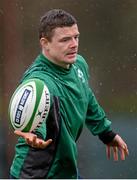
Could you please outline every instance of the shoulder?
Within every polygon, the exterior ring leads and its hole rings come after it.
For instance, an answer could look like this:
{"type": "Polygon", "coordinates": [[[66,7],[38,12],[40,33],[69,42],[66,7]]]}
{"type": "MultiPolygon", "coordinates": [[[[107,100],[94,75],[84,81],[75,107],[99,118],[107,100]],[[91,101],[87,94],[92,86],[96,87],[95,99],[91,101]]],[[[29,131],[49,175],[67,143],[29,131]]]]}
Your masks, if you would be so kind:
{"type": "Polygon", "coordinates": [[[51,83],[52,84],[50,76],[48,76],[48,74],[46,70],[47,70],[47,68],[44,64],[43,66],[43,63],[41,59],[41,55],[38,55],[34,61],[32,63],[26,70],[23,74],[20,80],[19,84],[20,84],[28,80],[34,79],[36,78],[42,80],[49,88],[51,83]]]}
{"type": "Polygon", "coordinates": [[[83,67],[84,66],[87,70],[88,66],[88,65],[84,57],[78,54],[77,55],[77,59],[76,64],[77,64],[83,67]]]}
{"type": "Polygon", "coordinates": [[[81,69],[87,73],[88,73],[88,65],[84,57],[78,54],[77,55],[77,59],[75,65],[79,67],[81,69]]]}
{"type": "Polygon", "coordinates": [[[81,63],[87,64],[85,59],[82,55],[78,54],[77,55],[77,60],[80,64],[81,63]]]}

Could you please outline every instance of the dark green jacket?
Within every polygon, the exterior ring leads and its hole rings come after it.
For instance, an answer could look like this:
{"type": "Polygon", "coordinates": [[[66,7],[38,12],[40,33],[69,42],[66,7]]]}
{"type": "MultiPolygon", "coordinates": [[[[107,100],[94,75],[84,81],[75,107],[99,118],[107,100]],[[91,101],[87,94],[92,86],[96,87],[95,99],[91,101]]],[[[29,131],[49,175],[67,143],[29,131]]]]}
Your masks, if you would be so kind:
{"type": "Polygon", "coordinates": [[[114,135],[111,130],[110,127],[111,122],[107,119],[104,112],[98,103],[89,85],[88,80],[89,80],[88,67],[85,61],[81,55],[77,55],[77,59],[75,63],[71,65],[69,69],[65,69],[54,64],[47,59],[41,54],[40,54],[29,68],[25,73],[22,79],[24,81],[33,78],[38,78],[44,81],[48,88],[50,92],[51,100],[51,105],[49,114],[46,121],[36,132],[39,137],[45,140],[51,138],[53,139],[53,143],[43,150],[44,149],[38,149],[28,146],[23,138],[19,138],[18,142],[16,146],[16,151],[13,163],[11,167],[11,174],[17,178],[30,178],[28,179],[36,178],[40,179],[41,178],[52,178],[56,179],[65,178],[77,178],[77,151],[76,142],[80,134],[85,123],[93,135],[99,135],[100,139],[105,143],[109,142],[113,139],[114,135]]]}

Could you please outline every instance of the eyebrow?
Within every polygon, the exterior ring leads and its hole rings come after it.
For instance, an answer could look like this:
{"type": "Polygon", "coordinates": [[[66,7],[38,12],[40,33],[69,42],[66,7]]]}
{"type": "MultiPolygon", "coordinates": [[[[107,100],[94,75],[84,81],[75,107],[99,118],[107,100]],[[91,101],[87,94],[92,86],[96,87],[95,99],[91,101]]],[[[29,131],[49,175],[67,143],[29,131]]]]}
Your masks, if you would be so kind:
{"type": "Polygon", "coordinates": [[[73,37],[79,37],[80,35],[80,33],[78,33],[72,36],[68,36],[70,35],[67,36],[67,35],[63,37],[59,40],[63,40],[67,39],[65,40],[70,39],[73,37]]]}

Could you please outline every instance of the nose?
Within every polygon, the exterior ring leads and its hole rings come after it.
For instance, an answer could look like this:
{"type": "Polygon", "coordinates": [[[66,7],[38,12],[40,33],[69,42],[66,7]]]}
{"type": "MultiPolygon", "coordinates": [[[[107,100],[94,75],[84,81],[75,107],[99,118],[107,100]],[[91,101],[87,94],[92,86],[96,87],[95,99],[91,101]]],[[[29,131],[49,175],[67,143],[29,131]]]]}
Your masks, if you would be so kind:
{"type": "Polygon", "coordinates": [[[72,38],[70,43],[70,47],[73,48],[79,47],[78,46],[78,39],[74,38],[72,38]]]}

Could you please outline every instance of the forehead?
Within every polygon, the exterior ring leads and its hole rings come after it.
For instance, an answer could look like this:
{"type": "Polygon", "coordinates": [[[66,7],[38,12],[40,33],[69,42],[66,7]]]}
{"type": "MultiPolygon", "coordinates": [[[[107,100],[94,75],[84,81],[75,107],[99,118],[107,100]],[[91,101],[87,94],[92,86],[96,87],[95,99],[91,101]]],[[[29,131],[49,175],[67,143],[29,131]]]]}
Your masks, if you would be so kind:
{"type": "Polygon", "coordinates": [[[79,34],[78,28],[77,24],[75,24],[70,27],[58,27],[54,29],[53,38],[56,37],[61,38],[65,37],[69,37],[74,36],[79,34]]]}

